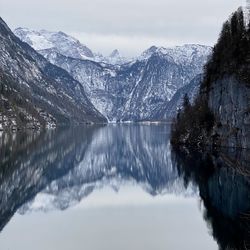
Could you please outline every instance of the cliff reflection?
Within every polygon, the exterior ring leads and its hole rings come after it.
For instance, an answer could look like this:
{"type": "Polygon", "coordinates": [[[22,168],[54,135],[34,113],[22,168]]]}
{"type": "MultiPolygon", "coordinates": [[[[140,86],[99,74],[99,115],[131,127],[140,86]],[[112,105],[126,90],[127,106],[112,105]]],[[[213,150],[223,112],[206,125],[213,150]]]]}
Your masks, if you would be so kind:
{"type": "Polygon", "coordinates": [[[250,249],[250,172],[249,151],[222,150],[218,152],[196,152],[184,148],[172,150],[172,161],[186,185],[192,183],[198,186],[200,195],[205,207],[204,218],[212,229],[213,237],[216,239],[221,250],[228,249],[235,249],[239,250],[250,249]]]}

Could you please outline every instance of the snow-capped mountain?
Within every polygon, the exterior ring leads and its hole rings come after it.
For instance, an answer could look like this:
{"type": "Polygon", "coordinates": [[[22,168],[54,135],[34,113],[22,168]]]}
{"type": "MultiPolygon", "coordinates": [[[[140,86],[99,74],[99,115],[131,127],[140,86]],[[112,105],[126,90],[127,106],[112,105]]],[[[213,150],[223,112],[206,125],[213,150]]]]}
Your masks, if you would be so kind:
{"type": "Polygon", "coordinates": [[[105,118],[96,110],[87,97],[81,84],[75,80],[64,70],[50,63],[43,57],[27,44],[23,42],[15,36],[2,19],[0,19],[0,73],[1,93],[0,97],[1,107],[1,126],[8,129],[16,129],[23,126],[28,127],[54,126],[57,124],[68,124],[105,121],[105,118]]]}
{"type": "MultiPolygon", "coordinates": [[[[197,75],[202,73],[204,64],[211,52],[211,47],[200,45],[186,45],[169,48],[157,47],[153,46],[144,52],[137,59],[129,60],[120,56],[119,50],[114,50],[109,57],[106,58],[99,54],[93,57],[89,57],[85,60],[76,56],[70,56],[61,52],[57,46],[37,51],[41,54],[53,64],[66,70],[75,79],[80,82],[91,101],[98,110],[110,121],[140,121],[144,120],[161,119],[163,118],[157,115],[162,108],[166,106],[166,102],[170,101],[178,89],[190,83],[197,75]]],[[[32,46],[33,42],[28,40],[33,37],[31,35],[25,36],[25,32],[21,32],[21,27],[14,32],[24,41],[27,41],[32,46]]],[[[61,39],[59,35],[57,39],[61,39]]],[[[59,40],[56,44],[60,44],[59,40]]]]}
{"type": "Polygon", "coordinates": [[[80,43],[80,41],[73,37],[60,31],[58,32],[53,32],[45,30],[41,30],[37,31],[19,27],[14,30],[15,35],[19,37],[22,41],[27,43],[37,51],[42,53],[52,53],[56,51],[62,55],[69,57],[75,58],[77,59],[88,60],[110,64],[122,64],[127,62],[131,60],[121,56],[117,49],[113,51],[110,55],[106,57],[99,53],[93,53],[87,46],[80,43]]]}
{"type": "Polygon", "coordinates": [[[92,51],[86,46],[82,44],[76,39],[60,31],[58,32],[51,32],[44,30],[36,31],[30,30],[26,28],[17,28],[14,32],[16,36],[17,36],[23,41],[27,43],[31,46],[37,51],[44,50],[55,49],[61,54],[70,57],[81,59],[93,59],[94,55],[92,51]]]}
{"type": "Polygon", "coordinates": [[[65,57],[57,53],[49,54],[42,54],[52,63],[63,68],[67,71],[77,80],[82,84],[91,101],[98,110],[111,121],[125,121],[132,120],[136,121],[141,120],[162,119],[154,115],[171,99],[178,89],[188,84],[195,77],[202,72],[203,66],[208,54],[204,54],[203,57],[194,50],[193,58],[197,62],[194,64],[177,64],[172,57],[158,52],[153,54],[147,58],[137,60],[120,66],[116,66],[101,64],[91,61],[81,60],[65,57]]]}
{"type": "Polygon", "coordinates": [[[205,64],[207,60],[207,58],[203,56],[206,55],[210,55],[211,51],[211,47],[203,45],[195,44],[186,44],[182,46],[177,46],[168,48],[152,46],[148,50],[144,51],[140,57],[139,58],[143,60],[149,58],[153,54],[157,54],[164,55],[167,57],[172,58],[175,63],[187,66],[188,65],[195,65],[199,66],[201,64],[205,64]]]}

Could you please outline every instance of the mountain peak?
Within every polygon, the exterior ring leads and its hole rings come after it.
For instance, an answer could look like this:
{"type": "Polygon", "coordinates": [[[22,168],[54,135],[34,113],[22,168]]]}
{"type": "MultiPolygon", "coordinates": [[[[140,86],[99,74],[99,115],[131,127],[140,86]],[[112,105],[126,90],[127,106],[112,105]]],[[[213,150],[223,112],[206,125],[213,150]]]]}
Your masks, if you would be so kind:
{"type": "Polygon", "coordinates": [[[155,53],[159,51],[159,47],[157,47],[153,45],[154,46],[152,46],[143,52],[141,56],[142,59],[147,59],[148,58],[155,53]]]}
{"type": "Polygon", "coordinates": [[[110,55],[110,57],[114,58],[115,57],[120,57],[120,54],[118,50],[116,48],[115,51],[114,49],[110,55]]]}
{"type": "Polygon", "coordinates": [[[88,59],[94,57],[93,52],[86,46],[80,43],[80,41],[69,35],[61,31],[57,32],[53,32],[45,30],[36,31],[25,28],[18,28],[14,30],[15,35],[19,37],[23,41],[27,43],[31,46],[37,51],[42,50],[56,48],[62,55],[78,59],[88,59]]]}
{"type": "Polygon", "coordinates": [[[158,47],[154,45],[150,47],[147,51],[153,53],[157,51],[158,47]]]}

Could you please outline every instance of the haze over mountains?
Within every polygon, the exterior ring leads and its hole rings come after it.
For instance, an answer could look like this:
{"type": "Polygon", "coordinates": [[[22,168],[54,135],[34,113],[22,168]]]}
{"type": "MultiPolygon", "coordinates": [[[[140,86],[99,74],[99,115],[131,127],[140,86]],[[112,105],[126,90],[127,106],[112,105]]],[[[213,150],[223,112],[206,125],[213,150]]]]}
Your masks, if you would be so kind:
{"type": "Polygon", "coordinates": [[[109,57],[105,57],[100,54],[94,53],[87,46],[83,45],[76,39],[69,36],[62,32],[34,31],[24,28],[18,28],[14,32],[22,41],[26,42],[53,64],[66,70],[73,78],[81,83],[87,95],[97,110],[98,110],[110,121],[137,121],[171,119],[160,112],[172,98],[177,90],[187,85],[198,75],[202,73],[203,67],[207,60],[208,55],[211,53],[211,47],[200,45],[187,45],[170,48],[157,47],[153,46],[136,58],[128,59],[121,57],[118,50],[114,50],[109,57]]]}

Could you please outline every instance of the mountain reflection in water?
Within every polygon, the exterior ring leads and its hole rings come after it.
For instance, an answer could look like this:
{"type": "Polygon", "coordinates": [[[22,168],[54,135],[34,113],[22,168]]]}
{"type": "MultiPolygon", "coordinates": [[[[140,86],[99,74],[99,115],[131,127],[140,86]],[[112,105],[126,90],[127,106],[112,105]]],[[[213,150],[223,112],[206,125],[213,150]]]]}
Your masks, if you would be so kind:
{"type": "Polygon", "coordinates": [[[44,132],[33,133],[29,132],[10,135],[5,134],[1,135],[1,142],[0,158],[1,162],[0,173],[0,230],[2,230],[15,213],[25,214],[29,211],[38,211],[65,210],[82,202],[95,191],[110,187],[119,194],[119,190],[128,183],[135,186],[139,186],[147,193],[153,197],[163,196],[167,194],[185,197],[195,197],[199,195],[205,207],[203,216],[221,249],[249,249],[249,217],[250,213],[249,190],[249,152],[218,152],[208,153],[190,152],[186,149],[179,149],[171,150],[169,139],[169,125],[111,125],[102,126],[76,127],[72,129],[60,129],[44,132]]]}

